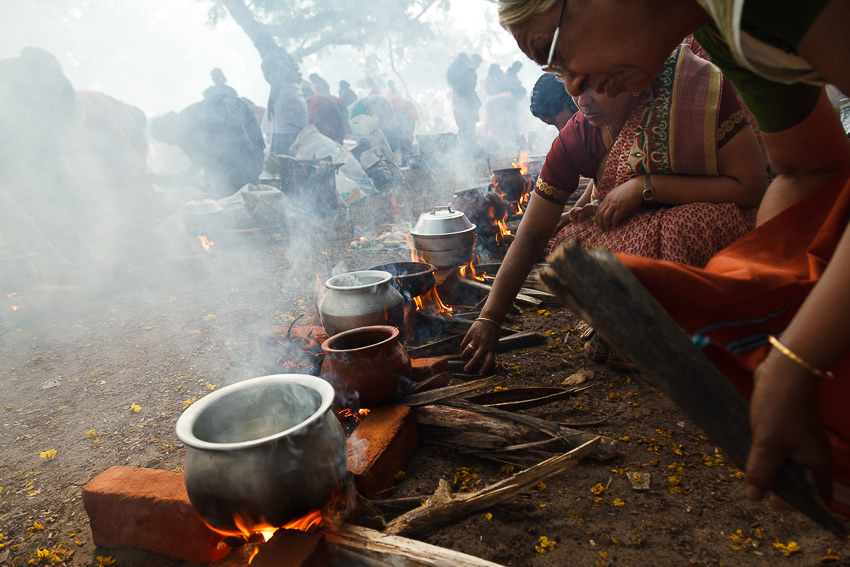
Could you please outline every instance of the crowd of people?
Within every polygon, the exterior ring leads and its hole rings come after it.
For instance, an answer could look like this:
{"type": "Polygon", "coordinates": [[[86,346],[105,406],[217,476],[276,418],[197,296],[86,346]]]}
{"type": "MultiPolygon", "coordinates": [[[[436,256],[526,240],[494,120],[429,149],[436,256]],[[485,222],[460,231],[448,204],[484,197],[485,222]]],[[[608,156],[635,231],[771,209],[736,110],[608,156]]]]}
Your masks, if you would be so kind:
{"type": "MultiPolygon", "coordinates": [[[[771,489],[785,460],[794,460],[811,470],[823,496],[837,512],[850,513],[850,423],[844,412],[850,389],[850,339],[840,330],[850,316],[850,299],[844,286],[850,275],[850,143],[823,86],[850,91],[850,67],[842,59],[850,8],[843,1],[687,0],[670,4],[653,1],[498,0],[500,19],[525,54],[545,68],[529,96],[519,77],[522,63],[491,64],[479,82],[480,54],[458,53],[446,71],[444,96],[416,102],[392,80],[363,79],[359,92],[340,79],[337,91],[316,71],[304,79],[297,63],[268,36],[255,39],[270,94],[265,108],[239,96],[218,67],[198,102],[150,121],[153,138],[181,148],[192,165],[177,177],[200,180],[198,191],[218,199],[260,179],[268,153],[306,159],[331,156],[344,162],[351,182],[380,189],[393,181],[388,167],[403,165],[414,153],[415,133],[427,115],[430,128],[456,131],[460,144],[476,152],[487,147],[516,147],[521,137],[519,108],[527,103],[532,114],[557,130],[524,217],[483,308],[461,344],[468,371],[490,372],[494,365],[501,323],[526,277],[546,246],[577,240],[587,247],[607,247],[629,268],[750,402],[753,442],[746,468],[749,495],[758,499],[771,489]],[[573,206],[565,207],[582,178],[591,179],[573,206]]],[[[147,117],[139,109],[101,93],[74,89],[54,55],[32,47],[0,62],[0,227],[5,249],[34,251],[60,278],[62,270],[91,260],[116,224],[144,223],[156,217],[155,174],[147,171],[147,117]]],[[[631,364],[599,335],[584,345],[588,356],[624,369],[631,364]]],[[[604,298],[628,310],[628,298],[604,298]]]]}

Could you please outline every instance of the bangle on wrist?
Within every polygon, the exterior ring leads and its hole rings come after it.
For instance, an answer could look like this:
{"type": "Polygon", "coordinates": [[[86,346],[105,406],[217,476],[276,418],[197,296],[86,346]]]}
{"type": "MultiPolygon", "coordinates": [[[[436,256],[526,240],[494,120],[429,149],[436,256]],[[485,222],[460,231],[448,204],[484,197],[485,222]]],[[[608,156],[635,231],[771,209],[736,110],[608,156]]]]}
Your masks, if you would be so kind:
{"type": "Polygon", "coordinates": [[[771,345],[778,351],[785,356],[804,368],[812,374],[820,378],[825,378],[834,379],[834,374],[830,371],[823,371],[815,367],[789,349],[779,341],[779,339],[772,335],[768,335],[768,339],[771,345]]]}
{"type": "Polygon", "coordinates": [[[501,329],[501,324],[496,321],[495,320],[484,317],[479,317],[474,320],[475,321],[481,321],[489,323],[495,326],[500,329],[501,329]]]}

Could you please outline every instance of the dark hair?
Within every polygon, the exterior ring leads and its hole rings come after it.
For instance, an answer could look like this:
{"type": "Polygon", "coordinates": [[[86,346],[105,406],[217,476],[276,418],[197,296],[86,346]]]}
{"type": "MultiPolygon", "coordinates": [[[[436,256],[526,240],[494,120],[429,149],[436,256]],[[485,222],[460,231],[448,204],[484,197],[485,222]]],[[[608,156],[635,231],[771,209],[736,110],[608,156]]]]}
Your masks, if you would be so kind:
{"type": "Polygon", "coordinates": [[[553,118],[566,109],[570,110],[573,113],[577,113],[578,109],[574,102],[566,90],[563,84],[558,81],[556,74],[545,73],[536,81],[531,94],[531,100],[530,109],[532,114],[536,117],[545,121],[553,118]]]}

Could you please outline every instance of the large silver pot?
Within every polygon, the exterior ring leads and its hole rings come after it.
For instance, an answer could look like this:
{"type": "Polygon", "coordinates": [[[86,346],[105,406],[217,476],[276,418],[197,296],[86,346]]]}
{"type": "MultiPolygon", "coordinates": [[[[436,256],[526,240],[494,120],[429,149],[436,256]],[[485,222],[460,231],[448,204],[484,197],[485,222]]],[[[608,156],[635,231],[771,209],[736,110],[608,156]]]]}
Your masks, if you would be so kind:
{"type": "Polygon", "coordinates": [[[403,297],[395,288],[392,281],[393,277],[389,272],[376,270],[365,270],[341,274],[328,279],[324,284],[328,292],[319,309],[323,326],[330,336],[356,328],[374,325],[389,325],[398,327],[402,324],[404,317],[403,297]]]}
{"type": "Polygon", "coordinates": [[[409,232],[413,239],[413,246],[424,261],[434,265],[439,268],[455,268],[471,262],[476,237],[475,233],[476,225],[470,222],[463,212],[452,210],[450,205],[436,207],[433,211],[422,214],[414,227],[409,232]]]}
{"type": "Polygon", "coordinates": [[[279,374],[250,379],[223,388],[203,398],[188,408],[176,422],[176,435],[187,447],[184,471],[188,495],[195,510],[214,530],[231,535],[238,535],[264,528],[282,526],[326,505],[337,490],[347,482],[347,454],[343,430],[330,408],[335,393],[330,384],[318,377],[294,374],[279,374]]]}

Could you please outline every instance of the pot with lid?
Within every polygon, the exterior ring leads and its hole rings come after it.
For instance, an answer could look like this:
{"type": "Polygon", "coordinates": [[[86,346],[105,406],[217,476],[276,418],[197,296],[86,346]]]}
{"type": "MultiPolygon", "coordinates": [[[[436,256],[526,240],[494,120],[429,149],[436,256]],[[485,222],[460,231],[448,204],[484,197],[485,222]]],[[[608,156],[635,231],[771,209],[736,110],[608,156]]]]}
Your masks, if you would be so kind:
{"type": "Polygon", "coordinates": [[[421,214],[414,228],[409,231],[413,239],[414,247],[424,261],[434,265],[439,268],[454,268],[471,262],[476,237],[475,233],[476,225],[470,222],[464,213],[460,211],[454,211],[450,205],[437,206],[433,211],[421,214]]]}

